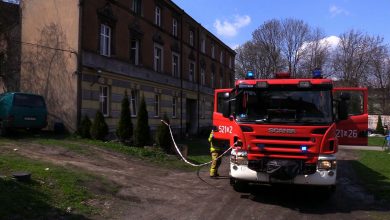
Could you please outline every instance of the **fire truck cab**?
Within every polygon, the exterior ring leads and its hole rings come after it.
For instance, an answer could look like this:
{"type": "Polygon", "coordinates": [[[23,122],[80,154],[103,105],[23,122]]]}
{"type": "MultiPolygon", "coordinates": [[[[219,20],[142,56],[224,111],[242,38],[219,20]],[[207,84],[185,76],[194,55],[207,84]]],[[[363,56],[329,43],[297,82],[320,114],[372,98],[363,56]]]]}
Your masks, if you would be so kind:
{"type": "Polygon", "coordinates": [[[214,137],[217,143],[232,146],[230,161],[230,175],[231,183],[235,189],[240,189],[250,182],[265,183],[284,183],[326,186],[333,189],[336,183],[337,169],[336,155],[339,144],[360,145],[367,145],[368,116],[367,111],[367,88],[333,88],[332,80],[322,78],[318,72],[310,79],[290,79],[288,73],[277,73],[275,79],[254,79],[252,74],[248,74],[246,79],[236,81],[233,89],[219,89],[215,90],[213,121],[214,137]]]}

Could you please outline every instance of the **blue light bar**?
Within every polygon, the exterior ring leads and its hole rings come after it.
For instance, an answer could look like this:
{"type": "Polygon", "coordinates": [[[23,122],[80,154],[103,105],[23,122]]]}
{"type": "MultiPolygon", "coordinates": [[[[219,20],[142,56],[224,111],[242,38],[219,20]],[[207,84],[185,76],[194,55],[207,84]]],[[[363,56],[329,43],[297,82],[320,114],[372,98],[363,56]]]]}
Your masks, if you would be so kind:
{"type": "Polygon", "coordinates": [[[307,151],[307,146],[306,145],[302,145],[301,148],[302,151],[305,152],[307,151]]]}
{"type": "Polygon", "coordinates": [[[254,73],[250,71],[248,72],[247,73],[245,78],[248,79],[254,79],[254,73]]]}
{"type": "Polygon", "coordinates": [[[321,69],[317,68],[314,70],[313,69],[312,76],[314,78],[322,78],[322,73],[321,69]]]}

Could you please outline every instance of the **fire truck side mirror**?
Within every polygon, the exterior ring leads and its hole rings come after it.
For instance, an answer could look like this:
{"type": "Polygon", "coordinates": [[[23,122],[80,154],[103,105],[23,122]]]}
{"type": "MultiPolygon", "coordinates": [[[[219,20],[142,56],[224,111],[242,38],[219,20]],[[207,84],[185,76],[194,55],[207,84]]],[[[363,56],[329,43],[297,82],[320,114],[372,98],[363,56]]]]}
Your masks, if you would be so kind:
{"type": "Polygon", "coordinates": [[[229,103],[230,94],[228,93],[224,93],[223,97],[222,106],[222,113],[224,117],[228,118],[230,115],[230,101],[229,103]]]}

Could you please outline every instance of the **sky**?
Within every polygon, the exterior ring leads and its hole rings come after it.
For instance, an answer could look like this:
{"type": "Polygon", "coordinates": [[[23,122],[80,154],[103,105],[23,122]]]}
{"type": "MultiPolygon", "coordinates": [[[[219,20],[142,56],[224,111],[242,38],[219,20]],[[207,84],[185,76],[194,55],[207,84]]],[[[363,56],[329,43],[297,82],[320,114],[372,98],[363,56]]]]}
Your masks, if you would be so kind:
{"type": "Polygon", "coordinates": [[[383,37],[385,43],[390,45],[390,0],[172,0],[178,6],[226,44],[234,49],[252,38],[252,32],[265,22],[272,19],[281,19],[290,18],[299,19],[304,21],[314,28],[319,27],[328,37],[337,36],[352,29],[358,30],[369,35],[383,37]]]}

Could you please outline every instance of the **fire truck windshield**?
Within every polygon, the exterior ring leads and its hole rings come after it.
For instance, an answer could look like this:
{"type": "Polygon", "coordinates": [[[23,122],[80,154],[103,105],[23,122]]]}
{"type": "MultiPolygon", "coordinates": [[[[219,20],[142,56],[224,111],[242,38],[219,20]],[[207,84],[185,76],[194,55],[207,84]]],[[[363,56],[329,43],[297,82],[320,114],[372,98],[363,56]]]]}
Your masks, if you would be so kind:
{"type": "Polygon", "coordinates": [[[236,90],[235,107],[235,114],[237,122],[250,123],[272,123],[295,124],[327,124],[332,123],[333,119],[332,108],[332,100],[331,90],[327,89],[315,90],[306,90],[298,89],[284,90],[268,88],[267,90],[261,89],[246,89],[236,90]]]}

